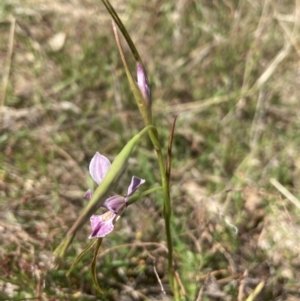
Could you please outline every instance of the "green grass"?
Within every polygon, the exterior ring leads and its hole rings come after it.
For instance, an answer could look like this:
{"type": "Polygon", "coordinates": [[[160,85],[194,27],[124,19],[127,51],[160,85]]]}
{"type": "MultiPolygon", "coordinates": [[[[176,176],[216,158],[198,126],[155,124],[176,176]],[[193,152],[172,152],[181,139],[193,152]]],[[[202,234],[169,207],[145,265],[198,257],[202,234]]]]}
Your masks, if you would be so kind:
{"type": "MultiPolygon", "coordinates": [[[[174,115],[179,114],[174,138],[171,194],[173,211],[172,226],[176,267],[188,300],[214,300],[212,293],[224,293],[222,300],[245,300],[262,279],[266,281],[264,289],[254,300],[296,300],[299,296],[298,272],[299,258],[298,208],[269,181],[274,178],[298,199],[299,195],[299,67],[298,19],[290,21],[296,12],[295,4],[237,1],[183,1],[171,2],[112,1],[132,37],[146,65],[152,88],[154,117],[165,152],[174,115]],[[254,85],[284,46],[295,26],[291,49],[260,88],[254,85]],[[199,108],[207,98],[212,101],[209,106],[199,108]],[[215,103],[217,98],[228,95],[222,103],[215,103]],[[214,275],[219,289],[212,285],[214,275]],[[240,95],[254,86],[250,94],[240,95]],[[239,228],[237,235],[230,223],[239,228]],[[248,270],[244,285],[241,281],[248,270]],[[203,288],[202,299],[199,292],[203,288]]],[[[170,300],[161,191],[154,193],[129,207],[116,225],[115,231],[104,240],[97,264],[97,277],[104,294],[100,296],[93,286],[89,268],[92,255],[85,255],[68,279],[65,274],[75,258],[87,245],[91,225],[86,225],[78,234],[61,267],[56,271],[52,264],[52,253],[76,218],[86,202],[83,198],[84,192],[93,185],[88,173],[88,165],[96,150],[113,159],[127,142],[143,125],[128,85],[112,32],[110,19],[100,1],[65,2],[57,0],[54,6],[38,0],[0,3],[0,62],[3,67],[0,76],[3,82],[8,75],[8,85],[2,107],[3,116],[0,129],[0,300],[21,300],[32,298],[39,300],[125,300],[163,299],[159,283],[154,272],[155,267],[170,300]],[[64,32],[67,37],[62,48],[54,52],[49,45],[49,39],[59,32],[64,32]],[[17,18],[14,36],[10,35],[10,16],[17,18]],[[11,60],[8,55],[9,38],[15,40],[11,60]],[[6,75],[6,67],[9,63],[12,71],[6,75]]],[[[159,171],[150,142],[145,138],[136,149],[116,192],[124,194],[131,176],[136,175],[146,179],[145,190],[159,183],[159,171]]],[[[123,46],[133,72],[135,65],[128,48],[123,46]]]]}

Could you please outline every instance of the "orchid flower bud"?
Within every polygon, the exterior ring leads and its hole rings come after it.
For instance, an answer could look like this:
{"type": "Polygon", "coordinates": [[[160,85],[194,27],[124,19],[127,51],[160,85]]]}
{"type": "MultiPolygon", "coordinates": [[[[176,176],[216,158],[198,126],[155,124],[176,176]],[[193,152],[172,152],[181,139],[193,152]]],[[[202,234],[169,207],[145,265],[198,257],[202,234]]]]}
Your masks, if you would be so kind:
{"type": "Polygon", "coordinates": [[[140,62],[137,61],[137,83],[140,90],[144,97],[148,102],[151,106],[151,93],[148,81],[147,76],[140,62]]]}

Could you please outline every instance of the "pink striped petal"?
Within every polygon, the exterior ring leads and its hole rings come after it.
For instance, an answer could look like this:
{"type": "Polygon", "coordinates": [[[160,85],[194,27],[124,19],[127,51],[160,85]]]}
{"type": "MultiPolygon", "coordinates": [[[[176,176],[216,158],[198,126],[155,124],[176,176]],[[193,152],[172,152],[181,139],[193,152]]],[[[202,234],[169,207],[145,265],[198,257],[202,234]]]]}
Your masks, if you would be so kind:
{"type": "Polygon", "coordinates": [[[96,153],[92,159],[89,166],[89,170],[90,174],[95,182],[99,185],[101,183],[109,169],[111,165],[110,161],[104,156],[102,155],[98,152],[96,152],[96,153]]]}
{"type": "Polygon", "coordinates": [[[115,212],[109,211],[101,215],[92,215],[90,219],[92,230],[92,232],[89,238],[96,238],[104,237],[108,234],[112,232],[114,228],[114,223],[116,216],[115,212]]]}
{"type": "Polygon", "coordinates": [[[133,194],[141,185],[145,183],[145,180],[143,179],[141,179],[135,176],[133,176],[131,180],[131,182],[128,188],[127,197],[127,198],[133,194]]]}

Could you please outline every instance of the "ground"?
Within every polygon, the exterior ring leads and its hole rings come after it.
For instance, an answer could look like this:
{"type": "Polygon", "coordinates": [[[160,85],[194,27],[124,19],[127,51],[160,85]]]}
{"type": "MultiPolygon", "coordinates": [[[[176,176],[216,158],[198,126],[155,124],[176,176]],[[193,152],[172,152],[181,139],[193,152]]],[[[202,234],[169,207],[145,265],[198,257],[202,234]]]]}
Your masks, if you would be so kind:
{"type": "MultiPolygon", "coordinates": [[[[181,286],[181,292],[186,300],[299,300],[299,258],[300,118],[299,100],[300,70],[300,1],[235,1],[231,0],[129,1],[111,0],[132,38],[145,64],[151,85],[153,115],[165,153],[174,116],[178,116],[174,137],[171,185],[174,264],[181,286]]],[[[87,201],[83,197],[86,190],[95,186],[88,172],[89,162],[97,150],[112,161],[129,139],[144,126],[129,87],[113,34],[110,17],[101,1],[89,0],[77,1],[5,0],[0,3],[0,149],[0,300],[168,300],[172,298],[167,272],[167,254],[161,192],[156,192],[129,206],[116,224],[114,232],[105,237],[97,261],[97,277],[103,293],[98,293],[93,284],[89,269],[92,254],[86,254],[68,278],[65,274],[75,258],[88,245],[91,230],[88,222],[78,233],[62,264],[56,269],[53,264],[53,252],[76,219],[87,201]]],[[[142,191],[160,184],[159,170],[152,144],[145,138],[136,148],[130,159],[127,169],[116,189],[116,193],[125,194],[132,175],[147,179],[142,191]]],[[[131,70],[135,73],[134,59],[123,39],[123,45],[131,70]]]]}

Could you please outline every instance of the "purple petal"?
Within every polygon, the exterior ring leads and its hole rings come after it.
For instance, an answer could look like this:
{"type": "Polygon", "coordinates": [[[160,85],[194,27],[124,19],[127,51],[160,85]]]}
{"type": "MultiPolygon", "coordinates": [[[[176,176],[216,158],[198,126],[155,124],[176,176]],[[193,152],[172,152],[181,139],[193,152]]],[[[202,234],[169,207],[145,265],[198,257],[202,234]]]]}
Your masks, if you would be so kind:
{"type": "Polygon", "coordinates": [[[108,234],[113,231],[114,227],[114,223],[116,215],[113,211],[109,211],[101,215],[92,215],[90,219],[92,229],[92,233],[89,237],[90,239],[96,237],[101,238],[99,237],[104,237],[108,234]]]}
{"type": "Polygon", "coordinates": [[[99,185],[101,183],[109,169],[111,165],[110,161],[104,156],[102,155],[98,152],[96,152],[96,153],[92,159],[89,166],[89,170],[90,174],[95,182],[99,185]]]}
{"type": "Polygon", "coordinates": [[[141,179],[135,176],[133,176],[131,180],[131,182],[128,188],[127,195],[126,199],[134,193],[141,185],[145,183],[145,180],[143,179],[141,179]]]}
{"type": "Polygon", "coordinates": [[[102,207],[106,208],[111,211],[112,211],[116,214],[120,214],[126,206],[126,203],[124,197],[119,195],[116,195],[111,197],[106,200],[105,201],[102,207]]]}
{"type": "Polygon", "coordinates": [[[147,76],[140,62],[137,62],[137,83],[143,95],[148,102],[150,105],[151,103],[151,94],[149,85],[148,81],[147,76]]]}
{"type": "Polygon", "coordinates": [[[89,201],[92,197],[92,193],[90,189],[89,190],[88,189],[84,195],[84,197],[88,199],[89,201]]]}

